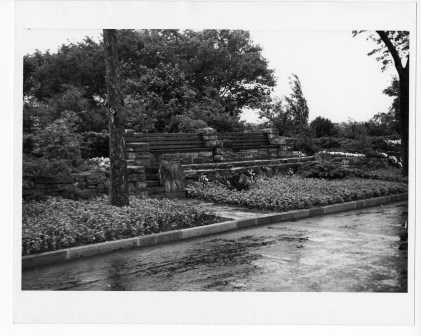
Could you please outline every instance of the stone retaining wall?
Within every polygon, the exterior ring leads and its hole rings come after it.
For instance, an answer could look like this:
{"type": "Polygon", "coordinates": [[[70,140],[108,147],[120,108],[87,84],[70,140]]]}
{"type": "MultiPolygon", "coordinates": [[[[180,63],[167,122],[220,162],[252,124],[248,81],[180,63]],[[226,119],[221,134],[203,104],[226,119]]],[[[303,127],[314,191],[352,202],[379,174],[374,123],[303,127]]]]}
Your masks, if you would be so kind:
{"type": "Polygon", "coordinates": [[[132,130],[127,130],[125,135],[127,155],[129,164],[142,165],[148,167],[154,166],[158,168],[160,160],[174,161],[180,164],[185,164],[242,160],[248,160],[291,156],[291,149],[293,145],[294,139],[287,138],[278,136],[273,130],[269,129],[258,132],[240,132],[218,133],[213,129],[208,127],[200,130],[195,133],[139,133],[132,130]]]}
{"type": "MultiPolygon", "coordinates": [[[[60,196],[68,198],[87,198],[103,194],[108,194],[110,185],[109,176],[109,171],[104,169],[97,169],[82,172],[74,173],[66,177],[44,177],[40,176],[34,177],[24,177],[25,183],[22,191],[24,199],[36,198],[46,196],[60,196]]],[[[143,166],[128,166],[128,184],[130,194],[143,195],[146,193],[145,171],[143,166]]]]}

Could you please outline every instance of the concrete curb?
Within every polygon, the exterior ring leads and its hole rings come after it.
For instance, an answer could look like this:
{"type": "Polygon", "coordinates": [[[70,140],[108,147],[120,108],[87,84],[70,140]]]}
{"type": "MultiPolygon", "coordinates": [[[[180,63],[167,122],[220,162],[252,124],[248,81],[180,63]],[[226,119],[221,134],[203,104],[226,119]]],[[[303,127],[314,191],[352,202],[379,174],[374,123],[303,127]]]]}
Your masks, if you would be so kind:
{"type": "Polygon", "coordinates": [[[28,269],[37,266],[63,262],[83,257],[96,255],[118,250],[151,246],[219,233],[261,225],[265,225],[285,221],[295,220],[317,216],[364,208],[388,203],[407,200],[409,194],[404,193],[385,196],[342,203],[307,209],[302,209],[279,213],[264,214],[260,217],[248,219],[234,220],[196,227],[165,232],[143,236],[112,241],[93,244],[25,256],[22,257],[22,269],[28,269]]]}

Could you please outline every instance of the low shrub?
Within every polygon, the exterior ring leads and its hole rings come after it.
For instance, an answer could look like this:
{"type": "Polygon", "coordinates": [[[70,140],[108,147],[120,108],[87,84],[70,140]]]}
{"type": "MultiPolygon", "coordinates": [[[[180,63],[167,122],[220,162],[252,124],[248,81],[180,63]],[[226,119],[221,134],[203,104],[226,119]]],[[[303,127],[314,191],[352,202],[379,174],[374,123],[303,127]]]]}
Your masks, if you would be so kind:
{"type": "Polygon", "coordinates": [[[186,188],[189,197],[198,198],[218,203],[222,203],[259,209],[267,209],[279,211],[285,211],[315,206],[319,206],[353,200],[379,196],[407,191],[407,185],[403,183],[376,180],[353,178],[338,180],[330,180],[309,178],[276,176],[269,178],[259,177],[256,183],[248,190],[239,191],[230,189],[220,183],[212,182],[206,185],[197,182],[192,184],[186,188]]]}
{"type": "Polygon", "coordinates": [[[216,181],[222,184],[229,189],[231,189],[239,191],[243,190],[247,190],[255,183],[256,175],[251,169],[250,171],[238,173],[236,172],[229,172],[222,174],[216,175],[216,181]]]}
{"type": "Polygon", "coordinates": [[[196,208],[165,199],[142,199],[131,197],[129,206],[123,207],[116,207],[109,204],[107,198],[99,198],[89,201],[79,201],[57,198],[50,198],[42,202],[24,202],[22,212],[22,251],[24,255],[101,242],[126,238],[165,231],[209,224],[219,220],[214,214],[210,214],[196,208]]]}
{"type": "Polygon", "coordinates": [[[72,167],[67,160],[59,159],[51,159],[39,158],[24,154],[23,159],[23,178],[51,177],[58,179],[65,179],[69,177],[72,171],[72,167]]]}
{"type": "Polygon", "coordinates": [[[293,149],[295,151],[300,151],[306,154],[307,155],[312,155],[319,151],[320,149],[314,142],[312,138],[308,136],[303,135],[298,137],[297,138],[294,144],[293,149]]]}
{"type": "Polygon", "coordinates": [[[323,149],[339,148],[340,147],[340,143],[337,138],[331,137],[322,137],[314,139],[314,144],[323,149]]]}

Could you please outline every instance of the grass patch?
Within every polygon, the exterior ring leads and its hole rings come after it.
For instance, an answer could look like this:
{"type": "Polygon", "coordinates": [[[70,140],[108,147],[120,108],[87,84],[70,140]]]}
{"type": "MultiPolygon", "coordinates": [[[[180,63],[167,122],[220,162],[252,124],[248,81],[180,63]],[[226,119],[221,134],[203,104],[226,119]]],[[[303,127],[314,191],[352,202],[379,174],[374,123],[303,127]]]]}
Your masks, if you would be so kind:
{"type": "Polygon", "coordinates": [[[139,236],[172,230],[205,225],[221,221],[221,219],[215,215],[195,207],[182,204],[166,199],[139,199],[134,197],[130,198],[130,205],[126,207],[116,207],[109,204],[107,198],[103,197],[88,201],[80,201],[58,198],[50,198],[45,201],[23,202],[22,223],[22,254],[24,255],[95,243],[139,236]]]}
{"type": "Polygon", "coordinates": [[[218,203],[222,203],[256,209],[266,209],[280,211],[285,211],[325,205],[398,193],[407,192],[407,184],[398,182],[356,178],[352,178],[332,180],[310,178],[274,176],[269,178],[265,177],[259,177],[255,184],[248,190],[239,191],[230,189],[220,183],[214,182],[206,184],[195,182],[187,187],[188,196],[218,203]]]}

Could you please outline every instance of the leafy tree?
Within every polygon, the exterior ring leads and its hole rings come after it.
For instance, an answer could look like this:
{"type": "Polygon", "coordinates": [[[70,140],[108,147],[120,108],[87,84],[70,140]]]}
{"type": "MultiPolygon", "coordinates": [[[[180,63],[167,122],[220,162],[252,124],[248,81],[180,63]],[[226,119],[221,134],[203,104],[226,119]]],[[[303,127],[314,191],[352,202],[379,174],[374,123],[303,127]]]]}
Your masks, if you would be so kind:
{"type": "MultiPolygon", "coordinates": [[[[119,54],[122,82],[122,92],[125,99],[129,101],[128,108],[129,120],[139,128],[145,126],[147,131],[179,131],[175,123],[171,121],[175,116],[187,114],[193,119],[191,115],[204,106],[212,106],[202,116],[204,121],[210,125],[219,127],[224,116],[239,123],[238,116],[244,107],[256,108],[260,106],[275,84],[272,70],[268,68],[267,61],[261,56],[261,48],[252,42],[248,32],[239,30],[205,30],[201,31],[155,30],[119,30],[117,45],[119,54]]],[[[87,38],[80,43],[63,45],[58,52],[53,54],[37,52],[24,58],[24,97],[44,103],[58,94],[62,94],[68,86],[78,88],[88,103],[88,113],[98,110],[103,111],[106,90],[103,76],[105,67],[103,52],[104,44],[87,38]]]]}
{"type": "Polygon", "coordinates": [[[267,99],[265,103],[263,104],[258,117],[267,119],[270,126],[278,130],[280,135],[293,135],[298,133],[300,134],[306,131],[308,124],[308,117],[309,111],[306,100],[303,94],[301,83],[297,75],[293,74],[290,77],[291,93],[282,99],[278,98],[271,100],[267,99]]]}
{"type": "Polygon", "coordinates": [[[367,135],[367,130],[366,123],[362,122],[358,122],[354,120],[350,119],[346,122],[343,122],[337,125],[337,129],[339,137],[341,137],[353,139],[357,139],[368,136],[367,135]]]}
{"type": "Polygon", "coordinates": [[[314,136],[316,137],[333,136],[335,133],[335,125],[329,119],[318,116],[310,123],[310,129],[314,136]]]}
{"type": "Polygon", "coordinates": [[[399,134],[399,125],[398,121],[395,116],[395,113],[391,110],[389,111],[375,114],[369,121],[367,124],[368,130],[368,134],[372,136],[395,136],[399,134]]]}
{"type": "Polygon", "coordinates": [[[48,51],[44,53],[37,51],[31,55],[25,55],[23,60],[24,72],[24,97],[34,97],[39,101],[44,101],[53,96],[66,90],[69,85],[80,89],[84,89],[84,95],[92,104],[96,105],[95,98],[97,96],[105,98],[105,83],[104,79],[105,67],[102,42],[98,43],[87,37],[79,43],[62,44],[57,53],[51,53],[48,51]]]}
{"type": "Polygon", "coordinates": [[[399,88],[400,84],[398,78],[394,77],[389,87],[384,90],[383,93],[393,98],[393,100],[388,112],[384,114],[382,120],[386,121],[386,117],[389,122],[391,127],[399,132],[400,128],[400,99],[399,88]]]}
{"type": "Polygon", "coordinates": [[[302,90],[302,86],[298,76],[296,74],[292,74],[290,78],[290,85],[292,91],[290,95],[285,97],[286,103],[286,109],[288,112],[288,114],[292,116],[296,132],[301,133],[306,129],[308,125],[308,121],[309,109],[305,98],[302,90]]]}
{"type": "Polygon", "coordinates": [[[384,70],[392,64],[393,64],[398,75],[399,85],[398,95],[399,113],[399,121],[400,133],[402,140],[402,146],[401,151],[402,153],[403,171],[404,176],[408,174],[408,147],[409,95],[409,31],[378,31],[374,32],[358,31],[353,31],[354,36],[361,33],[366,34],[368,40],[374,41],[376,47],[367,55],[375,55],[381,65],[381,69],[384,70]]]}
{"type": "Polygon", "coordinates": [[[113,29],[103,29],[104,42],[105,62],[105,76],[107,91],[107,104],[109,125],[110,141],[110,178],[111,182],[110,195],[110,200],[112,205],[121,206],[129,205],[127,175],[127,163],[125,155],[125,147],[124,134],[126,123],[126,114],[120,84],[120,77],[117,44],[117,32],[113,29]]]}
{"type": "Polygon", "coordinates": [[[287,110],[285,104],[284,100],[278,98],[271,101],[266,104],[259,112],[259,117],[267,119],[269,126],[277,130],[279,135],[283,135],[284,136],[293,134],[295,130],[293,118],[289,110],[287,110]]]}

